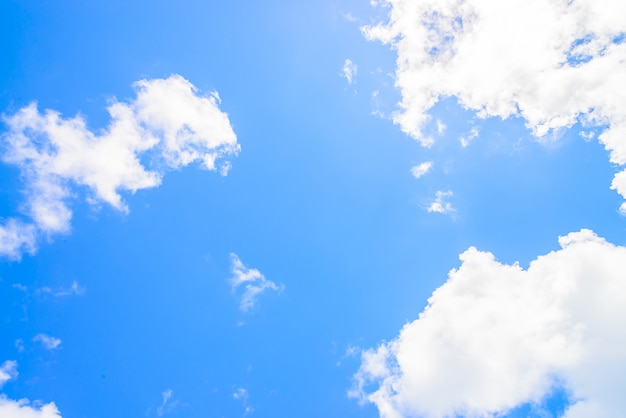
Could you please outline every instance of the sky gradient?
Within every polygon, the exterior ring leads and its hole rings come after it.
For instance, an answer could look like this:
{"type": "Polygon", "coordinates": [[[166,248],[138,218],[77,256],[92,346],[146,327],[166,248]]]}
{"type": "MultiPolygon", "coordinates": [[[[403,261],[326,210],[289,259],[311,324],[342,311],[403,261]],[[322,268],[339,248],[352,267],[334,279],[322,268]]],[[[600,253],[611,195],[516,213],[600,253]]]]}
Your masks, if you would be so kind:
{"type": "Polygon", "coordinates": [[[626,40],[625,5],[616,0],[535,1],[441,0],[269,2],[44,2],[7,0],[0,4],[0,160],[0,418],[218,417],[624,417],[626,405],[618,390],[626,375],[626,234],[626,40]]]}

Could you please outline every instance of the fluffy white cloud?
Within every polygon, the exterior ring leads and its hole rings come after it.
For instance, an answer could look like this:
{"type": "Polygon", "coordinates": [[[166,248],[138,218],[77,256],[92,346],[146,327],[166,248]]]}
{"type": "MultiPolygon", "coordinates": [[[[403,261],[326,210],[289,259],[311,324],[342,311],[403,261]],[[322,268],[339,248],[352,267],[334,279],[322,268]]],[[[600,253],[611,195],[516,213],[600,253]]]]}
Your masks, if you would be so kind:
{"type": "Polygon", "coordinates": [[[284,285],[278,285],[272,281],[268,280],[258,269],[250,269],[244,265],[235,253],[231,253],[231,276],[230,281],[233,292],[238,291],[242,286],[243,288],[241,295],[240,308],[243,312],[248,311],[255,306],[258,296],[266,290],[271,290],[280,291],[284,289],[284,285]]]}
{"type": "Polygon", "coordinates": [[[33,341],[38,342],[40,342],[45,349],[49,350],[53,350],[59,347],[61,343],[61,339],[50,336],[46,334],[41,333],[36,335],[33,339],[33,341]]]}
{"type": "Polygon", "coordinates": [[[348,84],[352,84],[354,80],[354,77],[356,77],[358,70],[358,66],[351,61],[350,59],[346,59],[342,68],[341,75],[347,80],[348,84]]]}
{"type": "Polygon", "coordinates": [[[141,80],[135,83],[136,98],[128,102],[113,101],[107,108],[112,120],[106,129],[100,132],[91,132],[82,116],[64,119],[58,112],[50,110],[40,112],[34,103],[3,119],[9,130],[2,135],[2,160],[19,168],[24,179],[26,196],[25,213],[32,220],[29,224],[10,219],[0,226],[0,254],[16,259],[23,251],[34,252],[37,234],[69,233],[72,213],[67,204],[72,194],[71,186],[83,186],[90,192],[89,200],[93,202],[105,202],[118,210],[127,212],[128,208],[120,194],[158,186],[166,169],[176,169],[196,162],[207,170],[218,170],[225,174],[229,167],[228,161],[218,166],[219,158],[238,154],[239,146],[227,115],[218,109],[219,97],[216,92],[206,96],[199,95],[195,87],[181,76],[174,75],[166,79],[141,80]],[[145,167],[142,156],[154,166],[145,167]]]}
{"type": "Polygon", "coordinates": [[[415,178],[419,178],[423,176],[429,172],[433,165],[433,163],[431,162],[423,162],[411,168],[411,172],[412,174],[415,178]]]}
{"type": "Polygon", "coordinates": [[[29,401],[25,399],[17,400],[18,401],[7,398],[4,394],[0,394],[0,417],[15,418],[62,418],[56,406],[53,402],[42,405],[39,407],[29,405],[29,401]]]}
{"type": "Polygon", "coordinates": [[[572,404],[564,415],[568,418],[599,416],[610,418],[622,417],[626,407],[626,399],[618,389],[626,384],[626,301],[626,248],[612,245],[587,229],[559,238],[561,249],[539,257],[525,270],[517,264],[507,265],[498,262],[491,253],[470,248],[460,256],[462,263],[459,269],[450,272],[448,281],[434,292],[418,319],[405,325],[396,339],[362,353],[362,364],[355,377],[352,395],[377,406],[383,418],[415,416],[434,418],[455,416],[478,417],[493,416],[525,403],[540,402],[556,388],[567,390],[572,404]]]}
{"type": "MultiPolygon", "coordinates": [[[[406,133],[428,146],[432,139],[423,135],[422,128],[429,118],[428,111],[443,97],[456,97],[462,106],[476,111],[479,117],[500,117],[521,116],[535,135],[542,136],[553,130],[570,127],[579,121],[586,127],[605,128],[598,138],[610,153],[611,163],[626,165],[626,43],[624,37],[626,30],[626,2],[619,0],[513,0],[505,2],[494,0],[385,0],[377,3],[390,7],[389,21],[361,28],[368,39],[392,45],[397,52],[396,85],[403,96],[393,120],[406,133]]],[[[626,172],[615,177],[612,187],[626,198],[626,172]]],[[[626,212],[626,202],[621,209],[626,212]]]]}
{"type": "Polygon", "coordinates": [[[435,199],[431,202],[427,209],[428,212],[440,213],[445,214],[450,214],[456,212],[452,204],[446,200],[453,196],[453,192],[449,190],[447,191],[437,191],[435,199]]]}

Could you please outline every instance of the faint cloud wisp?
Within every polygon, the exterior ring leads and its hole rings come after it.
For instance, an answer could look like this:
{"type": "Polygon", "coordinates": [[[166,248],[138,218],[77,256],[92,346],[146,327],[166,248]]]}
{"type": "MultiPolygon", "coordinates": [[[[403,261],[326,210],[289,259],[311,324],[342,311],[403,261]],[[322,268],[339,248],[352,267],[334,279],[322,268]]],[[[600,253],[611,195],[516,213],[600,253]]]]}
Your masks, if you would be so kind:
{"type": "Polygon", "coordinates": [[[285,289],[283,284],[278,285],[272,281],[268,280],[258,269],[250,269],[244,265],[235,253],[230,253],[231,263],[231,276],[230,281],[233,292],[241,291],[241,298],[239,306],[242,311],[246,312],[254,307],[260,294],[268,290],[281,291],[285,289]]]}

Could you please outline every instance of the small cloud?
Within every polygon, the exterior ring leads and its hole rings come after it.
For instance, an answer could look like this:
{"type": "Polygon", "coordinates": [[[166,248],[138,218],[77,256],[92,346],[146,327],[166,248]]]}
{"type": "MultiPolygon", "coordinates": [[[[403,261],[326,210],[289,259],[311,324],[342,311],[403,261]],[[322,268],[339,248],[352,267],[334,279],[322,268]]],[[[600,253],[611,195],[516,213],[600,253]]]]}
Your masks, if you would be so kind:
{"type": "Polygon", "coordinates": [[[437,132],[439,136],[443,135],[447,127],[442,121],[438,119],[436,122],[437,128],[437,132]]]}
{"type": "Polygon", "coordinates": [[[37,294],[47,294],[56,297],[63,297],[75,295],[82,295],[85,291],[85,287],[81,286],[74,280],[71,285],[66,288],[60,287],[56,289],[52,289],[49,287],[43,287],[36,290],[37,294]]]}
{"type": "Polygon", "coordinates": [[[240,304],[240,309],[245,312],[254,307],[257,297],[266,290],[282,291],[284,288],[283,284],[279,285],[265,278],[263,274],[257,269],[250,269],[244,265],[235,253],[231,253],[231,271],[232,275],[230,279],[233,292],[237,291],[241,287],[243,287],[240,304]]]}
{"type": "Polygon", "coordinates": [[[479,134],[479,132],[478,128],[474,127],[472,127],[469,134],[465,136],[461,136],[459,139],[460,142],[462,147],[464,148],[468,146],[472,140],[476,138],[479,134]]]}
{"type": "Polygon", "coordinates": [[[53,350],[58,348],[62,342],[61,339],[56,338],[43,333],[41,333],[36,335],[33,339],[33,341],[38,342],[40,342],[45,349],[49,350],[53,350]]]}
{"type": "Polygon", "coordinates": [[[28,288],[26,286],[19,283],[16,283],[12,285],[13,288],[20,291],[25,292],[27,292],[28,288]]]}
{"type": "Polygon", "coordinates": [[[358,70],[358,66],[351,61],[350,59],[346,59],[342,68],[341,75],[343,77],[347,80],[350,85],[353,83],[355,77],[356,77],[358,70]]]}
{"type": "Polygon", "coordinates": [[[0,367],[0,388],[8,381],[17,378],[18,374],[17,369],[17,362],[12,360],[6,360],[0,367]]]}
{"type": "Polygon", "coordinates": [[[244,407],[244,416],[250,415],[254,413],[254,408],[249,405],[248,404],[248,400],[249,396],[248,391],[244,388],[238,388],[233,394],[233,399],[237,400],[242,402],[244,407]]]}
{"type": "Polygon", "coordinates": [[[23,339],[20,338],[15,341],[15,347],[18,352],[18,353],[22,353],[24,350],[24,344],[23,339]]]}
{"type": "Polygon", "coordinates": [[[248,393],[246,389],[244,388],[238,388],[233,394],[233,399],[237,400],[241,400],[245,402],[247,401],[248,397],[248,393]]]}
{"type": "Polygon", "coordinates": [[[220,164],[219,171],[220,175],[224,177],[227,176],[228,173],[232,167],[232,163],[230,161],[226,161],[220,164]]]}
{"type": "Polygon", "coordinates": [[[449,214],[457,211],[452,207],[451,203],[446,200],[453,196],[453,192],[449,190],[447,191],[437,191],[436,194],[435,200],[431,203],[427,209],[428,212],[440,213],[445,214],[449,214]]]}
{"type": "Polygon", "coordinates": [[[417,179],[418,179],[423,176],[429,172],[433,165],[433,163],[431,162],[424,162],[411,168],[411,172],[413,176],[417,179]]]}
{"type": "Polygon", "coordinates": [[[371,113],[372,115],[377,116],[384,119],[386,116],[382,109],[383,107],[383,102],[381,98],[380,97],[380,91],[375,89],[372,93],[370,102],[371,102],[372,109],[373,109],[371,113]]]}
{"type": "Polygon", "coordinates": [[[178,405],[180,401],[172,401],[173,391],[171,388],[169,388],[162,392],[162,402],[160,406],[156,410],[157,416],[161,417],[162,416],[171,413],[178,405]]]}
{"type": "Polygon", "coordinates": [[[361,352],[361,349],[359,347],[355,346],[350,346],[346,349],[345,353],[345,357],[354,357],[361,352]]]}
{"type": "Polygon", "coordinates": [[[349,12],[345,14],[344,17],[347,21],[353,23],[360,22],[361,20],[360,18],[356,17],[350,13],[349,12]]]}
{"type": "Polygon", "coordinates": [[[591,131],[580,131],[579,134],[584,140],[588,142],[595,138],[595,132],[591,131]]]}

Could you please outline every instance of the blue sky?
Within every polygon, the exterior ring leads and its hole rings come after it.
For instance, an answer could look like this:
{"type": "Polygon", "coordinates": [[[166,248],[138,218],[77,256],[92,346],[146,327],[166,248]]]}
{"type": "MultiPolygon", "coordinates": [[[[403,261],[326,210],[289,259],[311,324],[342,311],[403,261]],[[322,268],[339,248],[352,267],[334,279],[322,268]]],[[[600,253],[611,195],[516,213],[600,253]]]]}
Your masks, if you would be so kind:
{"type": "Polygon", "coordinates": [[[232,2],[38,2],[6,0],[0,6],[0,111],[3,115],[0,135],[0,417],[383,417],[622,417],[626,405],[614,389],[624,385],[626,304],[625,174],[626,97],[620,88],[626,80],[623,5],[616,1],[555,3],[511,1],[505,6],[481,0],[454,1],[232,2]]]}

